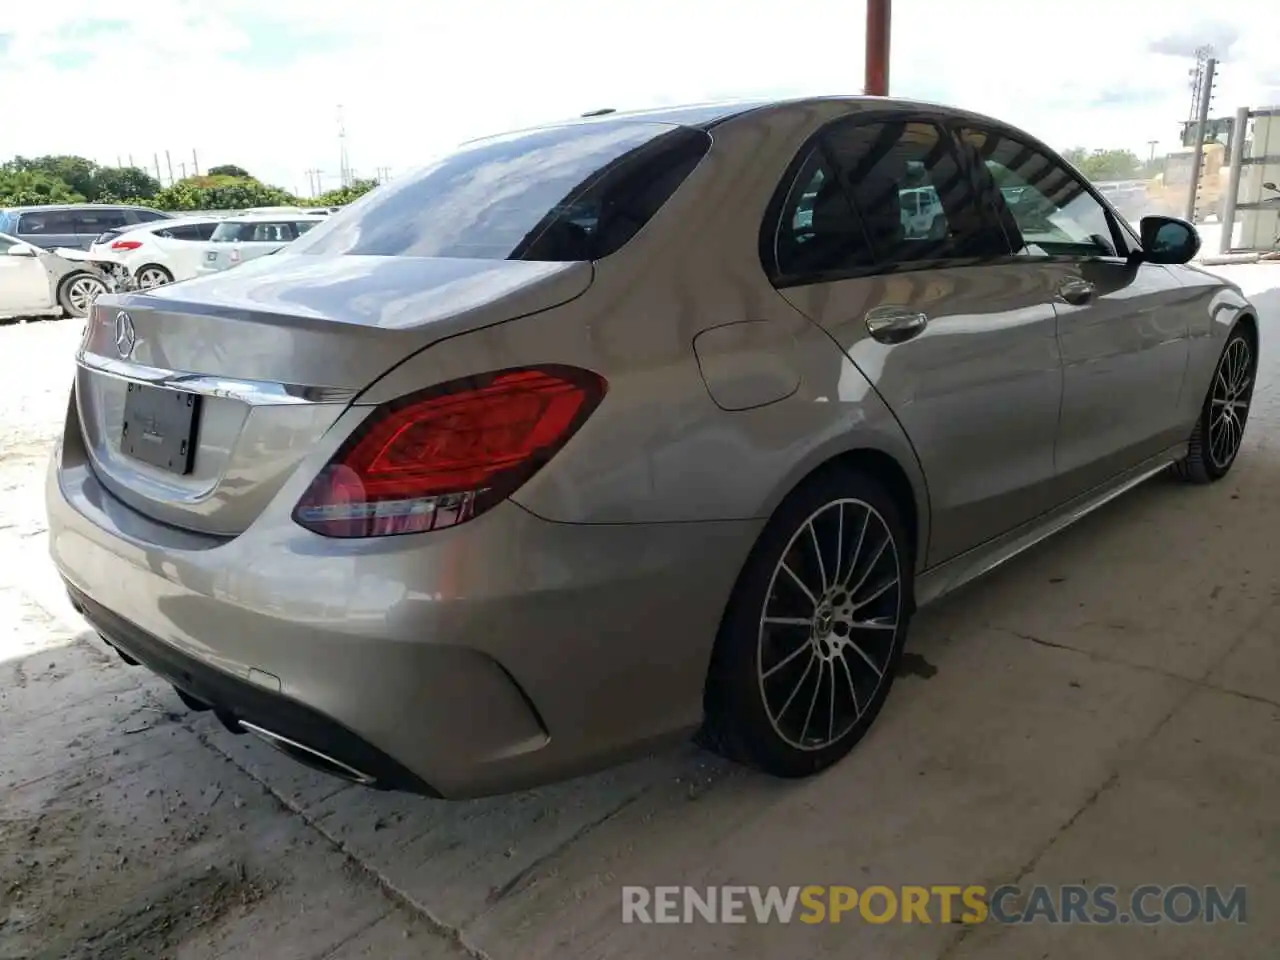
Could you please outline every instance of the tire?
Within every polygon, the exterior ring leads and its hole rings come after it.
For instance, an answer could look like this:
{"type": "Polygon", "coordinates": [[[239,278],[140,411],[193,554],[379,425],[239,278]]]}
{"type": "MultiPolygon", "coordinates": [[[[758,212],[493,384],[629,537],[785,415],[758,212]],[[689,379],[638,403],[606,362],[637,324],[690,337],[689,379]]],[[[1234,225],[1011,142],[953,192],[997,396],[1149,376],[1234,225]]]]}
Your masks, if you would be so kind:
{"type": "Polygon", "coordinates": [[[834,466],[809,478],[781,504],[764,529],[736,582],[715,643],[706,689],[706,716],[699,742],[724,756],[777,777],[796,778],[818,773],[844,757],[871,727],[891,689],[913,609],[913,552],[898,505],[881,484],[861,471],[834,466]]]}
{"type": "Polygon", "coordinates": [[[139,269],[134,275],[138,290],[149,289],[156,286],[172,283],[174,279],[172,273],[168,269],[156,264],[147,264],[139,269]]]}
{"type": "Polygon", "coordinates": [[[91,274],[84,272],[69,274],[60,284],[58,290],[58,303],[67,316],[80,319],[86,318],[94,299],[106,291],[106,284],[91,274]],[[90,290],[96,286],[96,291],[90,290]]]}
{"type": "Polygon", "coordinates": [[[1189,440],[1187,456],[1175,464],[1175,473],[1183,480],[1198,484],[1213,483],[1223,478],[1230,470],[1239,452],[1250,409],[1256,378],[1257,359],[1253,341],[1238,325],[1229,335],[1213,374],[1205,399],[1189,440]]]}

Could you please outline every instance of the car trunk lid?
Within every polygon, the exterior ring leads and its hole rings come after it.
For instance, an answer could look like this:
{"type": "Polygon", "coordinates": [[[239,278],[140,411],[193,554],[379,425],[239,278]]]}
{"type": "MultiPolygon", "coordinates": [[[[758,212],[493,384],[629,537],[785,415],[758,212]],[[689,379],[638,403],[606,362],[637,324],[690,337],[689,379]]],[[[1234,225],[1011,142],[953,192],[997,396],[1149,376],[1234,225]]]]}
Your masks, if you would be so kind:
{"type": "Polygon", "coordinates": [[[591,283],[591,264],[415,258],[271,256],[228,271],[138,293],[103,296],[95,306],[78,354],[77,399],[82,430],[96,471],[107,487],[133,508],[164,523],[217,535],[234,536],[250,524],[357,394],[403,358],[447,336],[551,308],[579,296],[591,283]]]}

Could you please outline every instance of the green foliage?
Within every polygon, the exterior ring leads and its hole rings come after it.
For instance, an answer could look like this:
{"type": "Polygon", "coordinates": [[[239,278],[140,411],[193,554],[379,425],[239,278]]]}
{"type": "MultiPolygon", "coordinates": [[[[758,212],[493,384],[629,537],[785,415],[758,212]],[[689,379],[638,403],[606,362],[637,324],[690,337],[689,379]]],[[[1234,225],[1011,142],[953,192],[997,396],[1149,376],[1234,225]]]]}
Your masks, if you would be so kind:
{"type": "Polygon", "coordinates": [[[254,178],[219,175],[185,178],[162,190],[156,196],[154,202],[159,209],[176,211],[187,210],[232,210],[252,207],[298,205],[298,199],[282,189],[264,184],[254,178]]]}
{"type": "Polygon", "coordinates": [[[103,167],[96,170],[93,177],[94,200],[98,202],[148,202],[153,200],[161,190],[161,183],[139,167],[103,167]]]}
{"type": "Polygon", "coordinates": [[[0,206],[16,206],[80,202],[86,199],[83,195],[76,192],[63,181],[38,170],[27,168],[10,170],[6,164],[4,169],[0,169],[0,206]]]}
{"type": "MultiPolygon", "coordinates": [[[[33,158],[18,156],[0,165],[0,206],[36,205],[54,203],[98,202],[139,203],[170,211],[197,210],[232,210],[264,206],[295,206],[304,203],[286,191],[259,181],[236,165],[215,166],[204,176],[183,179],[166,188],[144,170],[136,167],[102,167],[84,158],[72,156],[48,156],[33,158]]],[[[342,204],[367,191],[375,181],[358,181],[351,187],[325,195],[311,203],[329,205],[342,204]]]]}
{"type": "Polygon", "coordinates": [[[248,171],[243,168],[233,164],[225,164],[212,167],[208,169],[207,175],[213,177],[230,177],[244,179],[254,179],[248,171]]]}
{"type": "Polygon", "coordinates": [[[341,206],[349,203],[380,185],[376,179],[356,179],[348,186],[331,190],[305,202],[311,206],[341,206]]]}
{"type": "Polygon", "coordinates": [[[1129,150],[1119,149],[1096,149],[1089,151],[1079,146],[1064,151],[1063,156],[1092,182],[1099,182],[1134,179],[1140,176],[1143,166],[1136,155],[1129,150]]]}

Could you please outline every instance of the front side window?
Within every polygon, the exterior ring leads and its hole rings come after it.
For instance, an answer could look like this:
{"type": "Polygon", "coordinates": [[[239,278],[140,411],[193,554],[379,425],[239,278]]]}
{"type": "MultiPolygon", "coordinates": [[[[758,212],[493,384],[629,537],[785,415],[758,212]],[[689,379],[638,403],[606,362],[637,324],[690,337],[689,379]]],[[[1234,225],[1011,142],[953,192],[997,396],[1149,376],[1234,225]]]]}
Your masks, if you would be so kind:
{"type": "Polygon", "coordinates": [[[1007,255],[1007,243],[993,218],[982,214],[970,184],[958,163],[950,137],[931,122],[898,120],[868,123],[854,121],[841,124],[823,137],[828,150],[841,169],[841,174],[875,251],[877,263],[888,265],[959,258],[1007,255]]]}
{"type": "Polygon", "coordinates": [[[25,213],[21,215],[17,231],[19,235],[61,235],[74,234],[76,230],[74,214],[70,211],[41,212],[25,213]]]}
{"type": "Polygon", "coordinates": [[[710,148],[707,132],[668,124],[633,122],[577,124],[487,139],[465,147],[417,173],[393,180],[331,216],[285,252],[289,255],[354,255],[563,261],[598,260],[620,249],[658,212],[710,148]]]}
{"type": "Polygon", "coordinates": [[[1020,253],[1031,255],[1114,257],[1121,255],[1112,220],[1103,206],[1074,174],[1046,153],[999,132],[965,129],[960,134],[978,153],[999,189],[1020,232],[1023,245],[1020,253]]]}

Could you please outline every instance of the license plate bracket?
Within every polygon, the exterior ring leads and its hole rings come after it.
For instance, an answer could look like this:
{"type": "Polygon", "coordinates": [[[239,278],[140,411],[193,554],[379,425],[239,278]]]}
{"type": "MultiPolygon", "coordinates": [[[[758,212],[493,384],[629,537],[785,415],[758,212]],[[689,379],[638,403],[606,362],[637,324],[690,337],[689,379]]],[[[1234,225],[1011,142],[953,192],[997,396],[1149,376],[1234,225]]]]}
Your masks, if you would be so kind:
{"type": "Polygon", "coordinates": [[[128,383],[121,432],[121,450],[128,456],[177,475],[188,475],[193,469],[197,425],[202,398],[198,395],[146,384],[128,383]]]}

